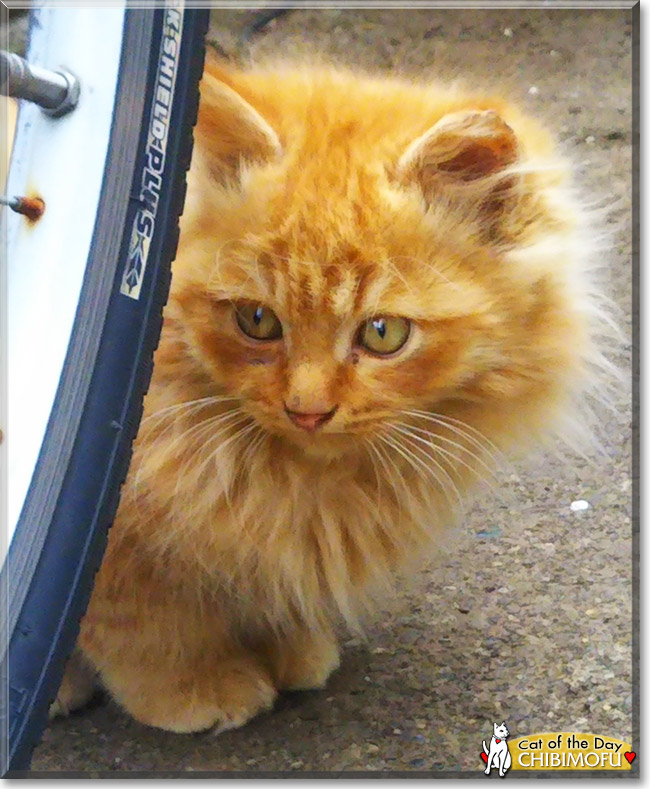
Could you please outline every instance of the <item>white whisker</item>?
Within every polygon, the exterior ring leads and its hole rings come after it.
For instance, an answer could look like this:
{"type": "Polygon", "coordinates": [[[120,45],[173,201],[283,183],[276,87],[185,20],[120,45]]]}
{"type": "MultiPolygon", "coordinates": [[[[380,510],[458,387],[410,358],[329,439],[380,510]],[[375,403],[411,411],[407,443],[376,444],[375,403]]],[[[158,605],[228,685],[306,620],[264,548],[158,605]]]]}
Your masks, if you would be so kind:
{"type": "MultiPolygon", "coordinates": [[[[400,443],[395,440],[393,436],[381,435],[377,437],[384,443],[403,457],[410,466],[424,478],[422,472],[418,470],[418,466],[429,474],[436,481],[449,503],[451,508],[455,510],[455,505],[452,500],[446,486],[441,480],[432,468],[425,463],[421,458],[400,443]]],[[[449,480],[456,494],[461,510],[462,508],[462,500],[455,484],[446,471],[435,459],[429,458],[436,466],[449,480]]]]}
{"type": "MultiPolygon", "coordinates": [[[[455,447],[466,454],[482,466],[485,470],[494,480],[498,482],[498,478],[493,469],[477,454],[465,446],[447,437],[419,427],[403,422],[396,422],[395,424],[407,429],[412,433],[413,431],[426,435],[430,441],[442,441],[455,447]]],[[[477,470],[465,462],[460,457],[453,454],[436,445],[433,445],[438,449],[456,459],[469,469],[478,474],[477,470]]],[[[422,440],[429,444],[427,440],[417,438],[422,440]]]]}
{"type": "Polygon", "coordinates": [[[248,459],[256,453],[269,435],[258,425],[259,432],[248,445],[241,457],[240,463],[244,467],[248,461],[248,459]]]}
{"type": "Polygon", "coordinates": [[[144,418],[141,422],[141,427],[155,418],[159,419],[166,415],[179,410],[187,409],[191,412],[210,405],[229,401],[238,400],[239,398],[230,396],[214,395],[189,401],[185,401],[162,408],[144,418]]]}
{"type": "MultiPolygon", "coordinates": [[[[417,442],[429,447],[437,454],[450,459],[448,462],[452,471],[458,473],[455,464],[461,465],[474,474],[480,480],[489,487],[492,492],[497,494],[497,490],[492,483],[479,473],[477,469],[450,451],[432,442],[412,433],[410,430],[406,430],[395,425],[394,429],[406,436],[413,442],[417,442]]],[[[490,474],[494,475],[489,467],[483,464],[490,474]]]]}
{"type": "Polygon", "coordinates": [[[434,412],[428,412],[415,409],[401,411],[403,414],[426,420],[431,421],[452,431],[464,438],[490,457],[495,463],[495,465],[500,466],[508,463],[503,453],[491,440],[475,427],[457,418],[434,412]]]}
{"type": "MultiPolygon", "coordinates": [[[[178,493],[180,483],[184,475],[184,470],[192,460],[200,461],[193,470],[198,481],[204,471],[208,466],[218,455],[224,448],[234,441],[238,440],[258,427],[256,423],[250,422],[242,427],[238,428],[235,433],[229,436],[223,441],[220,440],[225,432],[239,425],[243,421],[250,418],[243,412],[239,414],[241,418],[238,422],[223,427],[207,440],[199,452],[192,455],[182,468],[177,481],[175,492],[175,498],[178,493]],[[207,451],[206,458],[201,459],[201,455],[207,451]],[[216,447],[213,446],[217,443],[216,447]]],[[[223,490],[224,496],[228,507],[232,510],[229,493],[230,486],[224,483],[223,490]]]]}
{"type": "MultiPolygon", "coordinates": [[[[448,481],[453,489],[459,504],[460,509],[463,509],[462,497],[458,488],[451,475],[439,461],[426,452],[419,446],[412,441],[410,441],[411,450],[402,439],[399,443],[403,449],[419,459],[422,464],[427,467],[426,461],[421,456],[434,463],[448,481]],[[415,454],[416,450],[419,454],[415,454]]],[[[395,430],[394,426],[390,425],[392,429],[395,430]]]]}
{"type": "Polygon", "coordinates": [[[189,458],[190,462],[198,457],[200,459],[201,455],[211,452],[211,448],[217,439],[229,430],[235,428],[248,419],[247,415],[239,410],[229,413],[230,419],[223,419],[213,418],[197,425],[183,434],[185,438],[196,431],[193,437],[195,444],[200,442],[200,446],[196,450],[192,452],[189,458]],[[203,442],[203,436],[207,433],[209,434],[203,442]]]}
{"type": "Polygon", "coordinates": [[[381,507],[381,476],[378,470],[377,465],[375,461],[375,457],[377,457],[377,452],[372,442],[369,438],[364,438],[363,441],[368,446],[372,453],[369,457],[371,461],[377,485],[377,494],[379,505],[377,506],[381,507]]]}
{"type": "MultiPolygon", "coordinates": [[[[163,457],[168,458],[173,448],[181,441],[187,441],[191,435],[195,437],[200,436],[205,432],[213,429],[218,425],[222,423],[227,423],[235,417],[241,417],[242,413],[240,409],[236,409],[221,413],[200,421],[184,430],[165,446],[163,452],[163,457]]],[[[152,451],[159,445],[164,435],[171,429],[178,426],[178,420],[175,420],[172,424],[165,429],[162,434],[154,439],[151,444],[146,450],[142,458],[138,460],[138,464],[133,483],[133,497],[137,503],[138,497],[138,493],[141,476],[152,451]]]]}

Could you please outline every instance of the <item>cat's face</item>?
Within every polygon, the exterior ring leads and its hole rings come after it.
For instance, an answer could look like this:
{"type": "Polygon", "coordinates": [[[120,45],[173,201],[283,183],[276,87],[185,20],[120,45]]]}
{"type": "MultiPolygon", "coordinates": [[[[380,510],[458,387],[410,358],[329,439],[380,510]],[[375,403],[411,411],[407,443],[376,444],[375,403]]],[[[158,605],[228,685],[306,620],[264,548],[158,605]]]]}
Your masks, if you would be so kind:
{"type": "Polygon", "coordinates": [[[498,725],[495,723],[493,724],[494,730],[494,734],[497,738],[502,739],[506,739],[509,735],[509,731],[504,721],[502,724],[498,725]]]}
{"type": "Polygon", "coordinates": [[[508,267],[494,239],[503,232],[502,172],[516,159],[518,144],[513,132],[496,113],[480,109],[445,114],[427,131],[428,119],[396,126],[395,137],[375,134],[370,125],[343,118],[327,126],[327,109],[314,104],[308,131],[293,130],[290,120],[267,109],[278,131],[239,95],[210,74],[205,77],[192,190],[172,310],[192,333],[191,349],[217,391],[241,398],[241,407],[268,431],[309,449],[340,450],[410,419],[410,412],[444,410],[446,401],[494,403],[523,395],[530,383],[528,354],[553,352],[557,343],[546,318],[556,309],[555,294],[546,279],[508,267]]]}
{"type": "MultiPolygon", "coordinates": [[[[428,407],[473,379],[489,323],[478,305],[474,308],[470,300],[482,301],[469,281],[464,293],[457,281],[452,285],[432,267],[422,270],[421,257],[407,258],[387,234],[359,247],[345,241],[319,260],[290,252],[287,242],[276,234],[265,252],[259,239],[248,247],[234,244],[219,268],[219,281],[212,283],[209,295],[201,294],[190,310],[200,342],[203,362],[226,393],[242,396],[246,410],[268,429],[303,444],[345,442],[345,437],[372,434],[387,419],[395,419],[402,411],[428,407]]],[[[455,259],[450,249],[447,260],[455,259]]]]}

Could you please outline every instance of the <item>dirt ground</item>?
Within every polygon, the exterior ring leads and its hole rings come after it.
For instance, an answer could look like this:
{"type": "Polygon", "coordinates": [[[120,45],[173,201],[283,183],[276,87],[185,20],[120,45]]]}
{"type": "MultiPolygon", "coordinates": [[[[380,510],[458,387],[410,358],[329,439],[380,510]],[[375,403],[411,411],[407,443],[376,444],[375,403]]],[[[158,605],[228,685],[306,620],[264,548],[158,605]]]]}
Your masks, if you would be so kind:
{"type": "MultiPolygon", "coordinates": [[[[506,720],[512,737],[547,731],[590,732],[620,738],[640,750],[633,711],[633,581],[631,393],[621,384],[615,411],[599,410],[604,452],[587,460],[568,452],[539,454],[502,475],[502,496],[482,500],[469,512],[456,538],[434,565],[412,581],[390,610],[369,625],[366,640],[347,638],[341,666],[324,691],[286,695],[274,709],[241,729],[219,735],[173,735],[141,726],[108,701],[53,724],[33,756],[34,771],[84,771],[105,776],[132,771],[318,772],[333,776],[343,771],[386,771],[419,775],[479,774],[481,741],[492,734],[492,722],[506,720]],[[575,513],[569,506],[576,500],[588,500],[589,509],[575,513]]],[[[408,73],[431,79],[460,78],[468,84],[497,85],[554,129],[566,154],[573,159],[586,199],[611,208],[598,227],[608,233],[606,293],[618,304],[624,339],[613,358],[630,379],[632,284],[632,10],[544,10],[297,10],[276,20],[244,46],[239,40],[252,12],[214,10],[211,38],[232,54],[324,52],[334,61],[408,73]]]]}

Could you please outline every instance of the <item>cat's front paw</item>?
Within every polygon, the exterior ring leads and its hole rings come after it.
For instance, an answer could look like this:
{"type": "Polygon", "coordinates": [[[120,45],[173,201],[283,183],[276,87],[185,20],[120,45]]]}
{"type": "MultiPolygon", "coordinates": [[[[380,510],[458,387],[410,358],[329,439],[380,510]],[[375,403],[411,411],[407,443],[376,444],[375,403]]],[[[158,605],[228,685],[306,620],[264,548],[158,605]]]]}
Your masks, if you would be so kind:
{"type": "Polygon", "coordinates": [[[189,733],[212,729],[217,733],[242,726],[258,714],[273,707],[277,692],[269,676],[255,660],[230,658],[218,663],[212,672],[201,671],[183,676],[180,672],[175,675],[137,675],[122,673],[120,677],[113,676],[107,682],[116,700],[139,722],[157,728],[178,733],[189,733]]]}
{"type": "Polygon", "coordinates": [[[49,707],[49,720],[67,716],[72,712],[84,706],[91,700],[96,688],[96,675],[90,665],[79,651],[75,651],[68,660],[63,678],[55,699],[49,707]]]}
{"type": "Polygon", "coordinates": [[[285,644],[278,648],[275,657],[275,674],[277,687],[281,690],[299,691],[323,688],[332,672],[337,669],[340,664],[339,650],[335,640],[329,637],[322,637],[306,636],[289,645],[285,644]]]}
{"type": "Polygon", "coordinates": [[[225,731],[241,727],[257,715],[272,708],[277,696],[277,690],[268,678],[260,676],[249,685],[243,677],[243,682],[234,676],[232,676],[225,691],[224,701],[219,705],[217,720],[211,727],[216,735],[225,731]]]}

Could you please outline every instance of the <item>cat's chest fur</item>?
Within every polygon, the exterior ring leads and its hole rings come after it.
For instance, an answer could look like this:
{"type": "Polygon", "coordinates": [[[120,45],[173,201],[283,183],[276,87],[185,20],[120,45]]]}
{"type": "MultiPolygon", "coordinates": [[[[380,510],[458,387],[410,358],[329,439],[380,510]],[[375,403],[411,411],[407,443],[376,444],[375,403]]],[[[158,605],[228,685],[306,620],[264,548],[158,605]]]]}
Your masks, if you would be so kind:
{"type": "Polygon", "coordinates": [[[134,472],[129,479],[115,530],[116,541],[120,532],[139,543],[142,558],[156,563],[169,580],[195,593],[232,590],[242,608],[254,618],[261,609],[279,619],[290,610],[306,619],[317,618],[326,609],[354,622],[365,597],[378,591],[400,559],[431,538],[437,528],[432,512],[445,513],[445,500],[423,475],[393,462],[387,473],[380,460],[362,452],[329,459],[313,458],[273,437],[264,436],[262,441],[228,445],[238,429],[233,428],[207,455],[191,437],[201,431],[201,421],[180,430],[190,435],[182,446],[173,430],[148,436],[146,429],[134,456],[134,472]]]}

